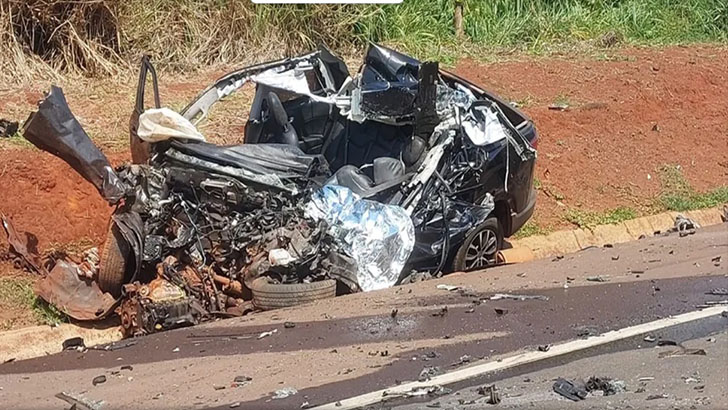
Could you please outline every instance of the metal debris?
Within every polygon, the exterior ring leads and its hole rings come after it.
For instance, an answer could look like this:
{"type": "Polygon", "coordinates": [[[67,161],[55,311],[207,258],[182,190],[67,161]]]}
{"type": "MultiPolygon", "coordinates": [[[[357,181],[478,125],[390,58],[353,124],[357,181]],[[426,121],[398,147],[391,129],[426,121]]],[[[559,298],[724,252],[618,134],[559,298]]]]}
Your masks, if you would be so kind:
{"type": "Polygon", "coordinates": [[[502,316],[508,313],[508,311],[507,309],[499,308],[494,308],[495,313],[499,316],[502,316]]]}
{"type": "Polygon", "coordinates": [[[597,276],[590,276],[586,277],[587,282],[588,281],[595,282],[607,282],[609,281],[609,277],[607,276],[603,276],[599,275],[597,276]]]}
{"type": "Polygon", "coordinates": [[[19,127],[19,123],[15,121],[11,121],[4,119],[0,119],[0,138],[8,138],[14,136],[18,131],[19,127]]]}
{"type": "Polygon", "coordinates": [[[706,356],[707,354],[704,349],[688,349],[684,348],[680,350],[669,351],[665,352],[660,352],[658,355],[659,358],[675,357],[682,356],[693,355],[706,356]]]}
{"type": "Polygon", "coordinates": [[[101,375],[93,378],[92,383],[93,386],[104,383],[108,380],[107,379],[105,375],[101,375]]]}
{"type": "Polygon", "coordinates": [[[724,288],[715,288],[708,292],[705,293],[709,295],[724,296],[728,296],[728,289],[724,288]]]}
{"type": "Polygon", "coordinates": [[[96,401],[86,398],[79,394],[68,392],[62,392],[55,395],[55,397],[60,399],[70,404],[72,408],[83,410],[100,410],[104,404],[103,400],[96,401]]]}
{"type": "Polygon", "coordinates": [[[673,229],[678,232],[680,237],[691,235],[695,233],[696,229],[700,228],[700,225],[688,218],[681,215],[677,215],[675,219],[674,227],[673,229]]]}
{"type": "Polygon", "coordinates": [[[262,332],[257,338],[258,339],[260,339],[274,335],[276,332],[277,334],[278,329],[272,329],[274,330],[262,332]]]}
{"type": "Polygon", "coordinates": [[[440,368],[436,366],[425,366],[420,372],[418,377],[418,381],[421,382],[429,381],[431,378],[436,376],[442,374],[442,372],[440,368]]]}
{"type": "Polygon", "coordinates": [[[461,287],[457,286],[444,284],[438,284],[436,288],[440,290],[453,291],[457,290],[461,287]]]}
{"type": "Polygon", "coordinates": [[[288,321],[284,323],[284,328],[288,329],[295,328],[296,326],[296,324],[294,322],[290,322],[288,321]]]}
{"type": "Polygon", "coordinates": [[[74,338],[70,338],[63,341],[62,346],[63,350],[83,350],[85,347],[84,339],[81,337],[72,337],[74,338]]]}
{"type": "Polygon", "coordinates": [[[669,395],[667,394],[654,394],[646,397],[646,400],[650,400],[665,399],[669,398],[669,395]]]}
{"type": "Polygon", "coordinates": [[[578,386],[573,382],[562,378],[558,378],[555,382],[552,387],[553,391],[562,396],[570,400],[574,401],[578,401],[582,400],[586,398],[588,393],[584,387],[578,386]]]}
{"type": "Polygon", "coordinates": [[[486,403],[493,405],[499,404],[501,402],[501,398],[500,393],[497,388],[495,384],[491,385],[482,386],[477,388],[476,392],[481,395],[486,396],[486,403]]]}
{"type": "Polygon", "coordinates": [[[248,384],[252,381],[252,378],[247,376],[241,375],[235,377],[232,383],[232,387],[242,387],[248,384]]]}
{"type": "Polygon", "coordinates": [[[604,396],[614,395],[626,391],[626,389],[624,381],[605,377],[600,377],[592,376],[586,381],[585,387],[588,392],[598,391],[602,391],[604,396]]]}
{"type": "Polygon", "coordinates": [[[541,345],[537,346],[537,350],[541,352],[546,352],[550,350],[551,346],[551,344],[544,344],[546,345],[541,345]]]}

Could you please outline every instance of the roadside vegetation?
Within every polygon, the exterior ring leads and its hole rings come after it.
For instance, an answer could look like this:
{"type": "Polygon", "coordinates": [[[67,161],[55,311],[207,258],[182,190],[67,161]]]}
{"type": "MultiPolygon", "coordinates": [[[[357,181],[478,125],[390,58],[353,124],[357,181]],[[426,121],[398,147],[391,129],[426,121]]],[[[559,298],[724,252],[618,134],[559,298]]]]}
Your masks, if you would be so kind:
{"type": "Polygon", "coordinates": [[[55,308],[36,296],[33,291],[34,280],[29,277],[13,277],[0,277],[0,308],[4,311],[15,311],[17,314],[0,321],[0,330],[5,330],[17,327],[20,325],[30,325],[43,324],[52,325],[67,321],[67,317],[55,308]]]}
{"type": "Polygon", "coordinates": [[[675,211],[679,212],[712,207],[728,203],[728,185],[723,185],[706,192],[696,192],[685,177],[679,165],[665,165],[659,169],[662,183],[662,191],[656,201],[655,207],[662,210],[675,211]]]}
{"type": "Polygon", "coordinates": [[[721,0],[676,1],[672,0],[464,0],[464,39],[458,39],[453,24],[454,0],[408,0],[398,5],[266,5],[243,1],[193,0],[130,0],[122,2],[107,0],[81,1],[55,0],[0,0],[0,59],[4,75],[25,81],[39,72],[52,76],[68,72],[79,72],[89,75],[113,75],[133,68],[141,53],[150,53],[161,67],[179,70],[192,70],[211,64],[288,55],[326,43],[341,54],[353,54],[371,41],[393,44],[415,55],[445,59],[461,55],[483,56],[483,50],[496,50],[541,52],[552,48],[584,43],[598,47],[611,47],[620,43],[657,45],[696,42],[728,42],[728,2],[721,0]]]}

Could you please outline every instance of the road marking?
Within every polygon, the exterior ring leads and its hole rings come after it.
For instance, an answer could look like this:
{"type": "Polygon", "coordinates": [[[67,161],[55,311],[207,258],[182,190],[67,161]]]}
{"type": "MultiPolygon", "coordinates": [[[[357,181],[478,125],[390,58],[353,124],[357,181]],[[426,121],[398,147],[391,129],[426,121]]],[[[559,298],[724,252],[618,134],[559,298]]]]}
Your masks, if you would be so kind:
{"type": "Polygon", "coordinates": [[[530,351],[496,361],[486,362],[433,377],[428,382],[411,382],[331,403],[315,407],[314,410],[348,410],[378,403],[390,397],[405,394],[413,389],[437,385],[441,386],[451,384],[490,373],[563,355],[647,333],[673,326],[718,315],[727,309],[724,305],[691,312],[613,331],[583,339],[575,340],[552,346],[547,352],[530,351]]]}

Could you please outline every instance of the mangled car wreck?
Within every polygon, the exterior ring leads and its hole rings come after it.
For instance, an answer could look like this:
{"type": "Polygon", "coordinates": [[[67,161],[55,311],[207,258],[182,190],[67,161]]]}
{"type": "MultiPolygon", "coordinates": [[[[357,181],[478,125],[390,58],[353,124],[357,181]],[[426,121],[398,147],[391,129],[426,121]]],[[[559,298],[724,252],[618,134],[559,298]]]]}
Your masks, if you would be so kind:
{"type": "Polygon", "coordinates": [[[94,320],[117,312],[127,335],[138,335],[221,317],[286,306],[352,292],[375,290],[443,272],[481,268],[491,264],[504,238],[517,230],[532,214],[535,196],[531,188],[537,135],[531,121],[513,107],[464,80],[439,69],[437,63],[419,61],[380,46],[372,45],[359,72],[351,77],[344,63],[325,48],[302,56],[244,68],[222,77],[179,113],[160,106],[156,74],[148,59],[143,58],[135,110],[131,119],[131,147],[133,162],[114,169],[75,120],[60,89],[54,87],[24,125],[24,136],[36,146],[62,158],[90,182],[115,209],[98,265],[58,262],[36,288],[40,296],[78,320],[94,320]],[[240,145],[222,146],[207,143],[197,128],[215,105],[248,83],[255,84],[255,95],[240,145]],[[143,109],[147,75],[152,75],[155,108],[143,109]]]}

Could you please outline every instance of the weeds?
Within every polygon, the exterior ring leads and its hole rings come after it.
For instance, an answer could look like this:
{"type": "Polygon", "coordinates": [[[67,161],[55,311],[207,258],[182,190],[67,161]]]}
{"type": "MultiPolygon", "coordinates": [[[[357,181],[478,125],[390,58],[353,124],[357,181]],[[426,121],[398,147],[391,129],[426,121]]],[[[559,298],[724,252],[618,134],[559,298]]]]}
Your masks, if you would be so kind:
{"type": "Polygon", "coordinates": [[[564,215],[564,219],[580,228],[592,229],[598,225],[613,224],[636,218],[638,215],[634,209],[627,207],[619,207],[601,212],[595,211],[584,210],[573,208],[568,209],[564,215]]]}
{"type": "MultiPolygon", "coordinates": [[[[30,278],[18,277],[8,277],[4,278],[0,278],[0,307],[4,310],[15,310],[27,313],[26,321],[36,324],[55,324],[63,322],[67,322],[67,317],[54,307],[49,305],[44,301],[38,298],[33,291],[33,282],[30,278]]],[[[0,328],[9,328],[13,327],[14,321],[0,323],[0,328]]]]}
{"type": "Polygon", "coordinates": [[[682,212],[697,209],[714,207],[723,204],[728,203],[728,185],[721,186],[710,191],[703,193],[696,192],[684,176],[680,167],[671,165],[664,165],[659,169],[659,173],[662,186],[662,192],[658,197],[656,207],[663,210],[682,212]]]}
{"type": "Polygon", "coordinates": [[[532,236],[539,235],[543,235],[550,234],[551,230],[540,226],[539,224],[532,220],[530,220],[520,228],[513,236],[516,239],[520,239],[532,236]]]}
{"type": "Polygon", "coordinates": [[[539,52],[553,46],[588,43],[598,48],[607,48],[619,44],[671,44],[691,42],[728,41],[728,4],[723,0],[697,0],[677,2],[673,0],[508,0],[466,0],[464,17],[466,41],[456,39],[453,26],[454,2],[450,0],[409,0],[397,5],[272,5],[238,1],[202,0],[131,0],[123,2],[108,0],[69,2],[65,0],[0,0],[0,66],[7,77],[29,79],[39,70],[53,77],[60,72],[75,71],[93,75],[113,75],[130,67],[142,53],[151,53],[160,66],[186,71],[210,64],[279,57],[310,49],[323,42],[344,55],[360,49],[369,41],[393,44],[414,55],[438,59],[446,63],[467,49],[481,55],[481,48],[539,52]]]}

